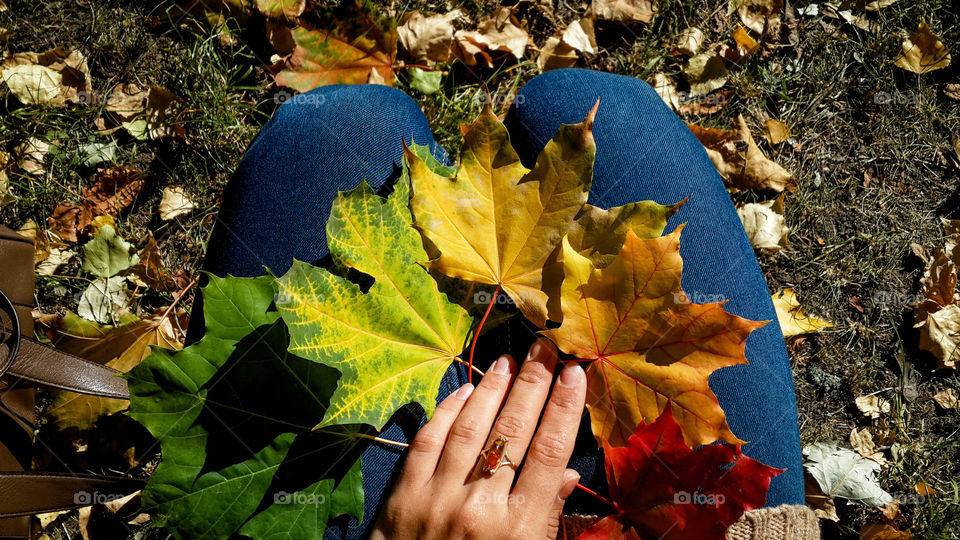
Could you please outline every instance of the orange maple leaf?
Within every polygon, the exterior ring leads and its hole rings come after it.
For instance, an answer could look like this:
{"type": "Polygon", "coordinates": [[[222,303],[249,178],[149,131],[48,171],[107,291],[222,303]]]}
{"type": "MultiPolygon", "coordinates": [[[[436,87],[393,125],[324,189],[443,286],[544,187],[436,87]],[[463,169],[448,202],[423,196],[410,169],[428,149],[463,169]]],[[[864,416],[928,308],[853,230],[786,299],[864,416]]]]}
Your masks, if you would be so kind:
{"type": "Polygon", "coordinates": [[[609,265],[599,268],[588,258],[577,252],[565,237],[563,245],[564,279],[561,290],[562,326],[543,332],[565,352],[590,363],[587,369],[589,389],[587,403],[591,416],[593,433],[599,442],[617,446],[624,446],[638,425],[655,421],[669,403],[673,402],[673,415],[682,428],[685,440],[693,447],[721,440],[736,444],[743,444],[730,430],[724,413],[708,384],[708,376],[718,368],[745,363],[745,341],[750,332],[766,324],[741,318],[724,311],[722,303],[690,304],[681,288],[682,260],[679,253],[680,228],[666,236],[642,240],[632,231],[627,231],[623,246],[609,265]]]}

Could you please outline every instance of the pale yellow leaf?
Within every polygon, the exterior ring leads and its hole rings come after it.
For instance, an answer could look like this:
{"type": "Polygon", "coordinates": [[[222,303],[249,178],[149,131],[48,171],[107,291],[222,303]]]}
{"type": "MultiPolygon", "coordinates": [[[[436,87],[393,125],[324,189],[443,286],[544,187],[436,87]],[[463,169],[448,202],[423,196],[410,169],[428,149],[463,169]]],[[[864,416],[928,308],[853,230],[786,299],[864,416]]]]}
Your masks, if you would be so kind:
{"type": "Polygon", "coordinates": [[[195,207],[194,203],[188,198],[184,189],[178,186],[169,186],[163,189],[162,199],[159,206],[159,212],[162,220],[168,221],[192,211],[195,207]]]}
{"type": "Polygon", "coordinates": [[[890,412],[890,402],[875,395],[861,396],[855,398],[855,404],[862,414],[869,418],[874,419],[880,418],[883,415],[890,412]]]}
{"type": "Polygon", "coordinates": [[[787,236],[789,229],[786,224],[783,212],[783,194],[778,199],[756,203],[746,203],[737,211],[752,246],[756,249],[777,251],[788,246],[787,236]]]}
{"type": "Polygon", "coordinates": [[[677,55],[681,55],[692,56],[696,55],[703,43],[704,39],[704,34],[699,28],[693,27],[688,27],[678,34],[674,47],[671,53],[677,55]]]}
{"type": "Polygon", "coordinates": [[[933,353],[938,359],[940,368],[956,369],[960,358],[960,306],[951,303],[940,310],[928,315],[920,329],[919,348],[933,353]]]}
{"type": "Polygon", "coordinates": [[[677,85],[673,80],[663,73],[658,73],[654,75],[654,81],[653,85],[654,89],[664,102],[675,112],[680,110],[681,104],[681,97],[677,90],[677,85]]]}
{"type": "Polygon", "coordinates": [[[38,65],[18,65],[2,69],[2,78],[13,94],[23,103],[27,105],[36,104],[45,104],[53,102],[60,93],[62,86],[62,78],[61,74],[47,67],[38,65]]]}
{"type": "Polygon", "coordinates": [[[510,53],[517,59],[522,58],[527,45],[530,39],[528,33],[522,28],[510,9],[506,7],[501,7],[494,13],[492,17],[481,22],[475,31],[460,30],[455,33],[453,52],[461,61],[470,66],[481,64],[487,67],[492,67],[492,61],[491,52],[501,51],[510,53]]]}
{"type": "Polygon", "coordinates": [[[815,317],[808,316],[798,302],[792,289],[787,288],[771,296],[783,335],[787,337],[818,332],[834,325],[815,317]]]}
{"type": "Polygon", "coordinates": [[[597,53],[597,45],[594,30],[593,20],[587,18],[583,18],[573,23],[564,30],[561,38],[564,43],[579,52],[593,54],[597,53]]]}

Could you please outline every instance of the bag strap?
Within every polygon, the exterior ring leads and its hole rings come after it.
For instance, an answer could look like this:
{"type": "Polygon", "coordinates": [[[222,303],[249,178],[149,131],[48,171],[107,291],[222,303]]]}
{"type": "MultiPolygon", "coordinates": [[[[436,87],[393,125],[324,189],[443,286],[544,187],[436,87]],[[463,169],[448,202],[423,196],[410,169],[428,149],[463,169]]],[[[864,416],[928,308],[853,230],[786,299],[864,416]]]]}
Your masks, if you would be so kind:
{"type": "Polygon", "coordinates": [[[30,537],[30,521],[23,516],[86,506],[119,498],[142,488],[145,482],[139,479],[83,474],[32,472],[20,469],[29,465],[29,443],[33,422],[32,385],[39,384],[76,392],[116,398],[129,398],[126,381],[118,376],[117,371],[42,344],[23,335],[31,331],[30,307],[32,303],[34,279],[32,242],[0,225],[0,259],[3,273],[0,277],[0,375],[5,384],[4,399],[0,401],[0,417],[9,416],[16,426],[27,428],[25,433],[11,427],[0,440],[0,492],[0,537],[25,538],[30,537]],[[20,437],[25,437],[27,446],[5,446],[20,437]]]}
{"type": "Polygon", "coordinates": [[[20,471],[0,473],[0,517],[16,517],[65,510],[109,502],[126,496],[144,487],[145,481],[140,479],[82,474],[20,471]]]}
{"type": "Polygon", "coordinates": [[[4,328],[0,335],[6,338],[0,346],[6,349],[6,361],[0,361],[0,377],[8,375],[42,385],[75,392],[112,398],[129,399],[129,393],[126,381],[118,376],[119,372],[113,369],[56,349],[20,335],[18,315],[12,302],[0,290],[0,308],[8,315],[12,322],[12,329],[4,328]]]}

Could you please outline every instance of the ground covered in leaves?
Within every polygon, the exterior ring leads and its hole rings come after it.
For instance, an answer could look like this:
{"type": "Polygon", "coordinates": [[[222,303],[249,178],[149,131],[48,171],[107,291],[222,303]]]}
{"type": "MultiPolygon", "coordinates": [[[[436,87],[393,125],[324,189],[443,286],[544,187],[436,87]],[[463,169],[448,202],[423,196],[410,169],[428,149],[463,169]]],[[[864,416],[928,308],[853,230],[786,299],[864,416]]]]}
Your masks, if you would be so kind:
{"type": "MultiPolygon", "coordinates": [[[[380,12],[401,22],[399,52],[378,65],[342,75],[352,82],[394,82],[420,102],[439,142],[451,151],[461,147],[460,125],[478,116],[485,91],[499,98],[497,113],[503,113],[513,91],[546,68],[573,65],[635,76],[653,84],[708,146],[727,136],[738,151],[748,152],[744,129],[767,158],[764,183],[731,189],[746,221],[782,215],[786,227],[751,233],[772,294],[790,288],[807,313],[829,323],[789,338],[804,445],[833,441],[877,463],[879,486],[900,503],[875,507],[815,496],[825,538],[858,538],[865,525],[881,525],[922,538],[956,538],[960,528],[958,379],[948,350],[946,360],[920,348],[922,329],[914,328],[916,306],[931,294],[922,277],[945,237],[941,218],[960,220],[960,90],[957,63],[935,66],[944,56],[921,59],[920,74],[896,64],[904,38],[924,22],[954,54],[960,41],[960,14],[947,1],[885,2],[866,5],[804,2],[786,6],[775,26],[770,17],[745,17],[723,3],[662,1],[649,10],[607,13],[584,2],[505,2],[511,13],[487,3],[390,2],[379,5],[380,12]],[[402,29],[415,27],[418,12],[450,13],[444,20],[460,36],[444,59],[402,29]],[[710,129],[741,129],[739,137],[710,129]],[[425,70],[399,68],[402,63],[421,65],[425,70]]],[[[0,140],[7,186],[0,181],[0,223],[38,237],[37,318],[42,335],[75,352],[100,339],[100,358],[128,370],[149,345],[179,346],[204,249],[225,183],[256,132],[290,93],[325,81],[297,68],[295,47],[275,37],[294,27],[299,13],[241,14],[242,25],[213,16],[188,17],[172,6],[115,0],[91,2],[8,2],[0,12],[0,35],[7,54],[64,50],[47,64],[83,71],[71,51],[83,53],[87,79],[52,96],[63,105],[32,106],[8,84],[0,85],[0,140]],[[142,321],[133,343],[111,338],[109,326],[142,321]],[[119,264],[96,265],[103,253],[124,253],[119,264]],[[64,339],[81,333],[88,341],[64,339]]],[[[47,393],[40,400],[42,415],[36,463],[39,468],[148,475],[157,462],[157,448],[147,433],[121,415],[83,417],[66,397],[47,393]]],[[[123,519],[108,515],[79,524],[75,511],[48,524],[50,537],[65,538],[94,523],[103,530],[127,530],[123,519]]],[[[312,28],[330,24],[319,7],[302,16],[312,28]]],[[[818,445],[810,453],[828,456],[835,448],[818,445]]],[[[737,177],[736,164],[728,162],[725,176],[737,177]]],[[[107,413],[118,409],[116,404],[94,404],[107,413]]]]}

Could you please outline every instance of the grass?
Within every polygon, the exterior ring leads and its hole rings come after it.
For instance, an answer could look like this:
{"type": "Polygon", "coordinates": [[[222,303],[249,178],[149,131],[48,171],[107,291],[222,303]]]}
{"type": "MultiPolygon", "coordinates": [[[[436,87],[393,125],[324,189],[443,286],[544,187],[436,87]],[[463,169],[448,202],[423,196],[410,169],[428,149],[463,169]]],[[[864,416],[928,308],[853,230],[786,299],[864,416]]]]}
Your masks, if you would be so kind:
{"type": "MultiPolygon", "coordinates": [[[[832,330],[790,342],[803,442],[838,440],[845,446],[852,428],[868,426],[890,435],[884,449],[892,465],[881,474],[881,485],[891,493],[910,494],[921,480],[939,493],[900,507],[916,538],[960,538],[960,496],[956,480],[960,473],[960,411],[939,409],[929,398],[938,390],[960,387],[956,372],[934,372],[934,358],[918,349],[909,297],[917,293],[923,264],[910,252],[913,242],[931,249],[943,241],[938,217],[960,218],[959,170],[941,160],[960,124],[960,104],[943,96],[943,84],[957,81],[957,66],[920,76],[893,67],[902,32],[925,20],[955,54],[960,53],[960,14],[945,0],[895,3],[872,16],[880,30],[870,33],[824,16],[798,18],[798,44],[753,57],[732,70],[729,87],[735,98],[718,114],[686,117],[686,122],[727,128],[731,118],[743,113],[756,134],[767,116],[787,122],[795,137],[773,149],[757,137],[766,154],[796,175],[799,187],[785,197],[786,219],[792,230],[789,250],[759,258],[772,291],[791,286],[807,310],[836,324],[832,330]],[[856,396],[879,394],[894,404],[891,414],[872,421],[863,417],[852,403],[856,396]]],[[[0,146],[9,151],[31,137],[59,144],[47,164],[51,174],[37,177],[14,172],[10,179],[19,202],[0,210],[0,222],[17,228],[29,218],[43,225],[55,205],[76,201],[96,171],[81,164],[80,144],[117,140],[117,163],[149,172],[149,185],[117,222],[124,236],[142,240],[149,230],[157,237],[167,267],[196,274],[223,188],[247,145],[275,108],[271,83],[260,68],[269,56],[253,39],[226,46],[206,25],[187,19],[171,19],[160,9],[125,0],[101,2],[9,2],[10,10],[0,13],[0,25],[13,33],[7,45],[13,51],[41,51],[57,46],[81,49],[89,58],[96,93],[103,96],[119,81],[162,86],[183,98],[185,139],[140,142],[120,132],[108,137],[93,132],[99,107],[25,108],[0,89],[0,146]],[[163,223],[155,213],[161,190],[168,185],[184,185],[199,209],[186,218],[163,223]]],[[[684,59],[665,54],[665,46],[686,26],[703,28],[708,43],[728,38],[737,21],[721,3],[664,0],[652,24],[629,31],[610,25],[598,28],[599,53],[583,60],[582,66],[649,79],[655,72],[679,75],[684,59]]],[[[477,115],[483,90],[506,96],[538,73],[531,54],[521,62],[475,73],[454,67],[438,93],[426,96],[405,87],[421,104],[440,144],[455,154],[460,144],[460,126],[477,115]]],[[[44,312],[76,308],[73,295],[85,287],[75,263],[38,282],[38,305],[44,312]]],[[[554,32],[554,19],[564,25],[583,15],[578,3],[557,0],[552,18],[531,2],[517,6],[537,45],[554,32]]],[[[840,523],[822,522],[825,538],[857,538],[861,525],[882,521],[877,511],[839,502],[840,523]]],[[[413,9],[447,10],[443,2],[400,2],[392,5],[396,16],[413,9]]],[[[483,2],[465,2],[460,7],[476,20],[492,10],[483,2]]],[[[152,293],[141,300],[144,308],[164,306],[171,300],[170,293],[152,293]]],[[[758,197],[749,193],[734,196],[740,203],[758,197]]]]}

